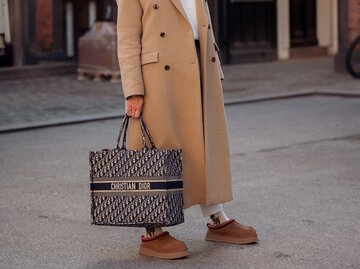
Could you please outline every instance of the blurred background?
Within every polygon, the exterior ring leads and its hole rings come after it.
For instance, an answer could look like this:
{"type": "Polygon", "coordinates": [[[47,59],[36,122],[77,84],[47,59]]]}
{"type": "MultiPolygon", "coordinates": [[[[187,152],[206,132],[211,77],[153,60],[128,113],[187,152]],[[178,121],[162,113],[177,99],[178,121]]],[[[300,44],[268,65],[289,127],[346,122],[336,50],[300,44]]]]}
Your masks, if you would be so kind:
{"type": "MultiPolygon", "coordinates": [[[[210,0],[209,4],[211,8],[214,29],[224,64],[235,64],[252,62],[273,61],[288,59],[330,55],[337,59],[335,65],[336,69],[342,69],[343,54],[350,41],[360,33],[360,2],[356,0],[210,0]]],[[[0,59],[2,67],[7,66],[19,66],[39,64],[50,62],[70,62],[76,64],[79,58],[78,41],[92,26],[97,21],[105,21],[116,22],[116,0],[0,0],[0,34],[4,40],[1,44],[3,52],[0,59]]]]}
{"type": "MultiPolygon", "coordinates": [[[[40,122],[52,120],[67,122],[72,117],[84,117],[88,119],[100,117],[110,117],[121,114],[123,110],[123,97],[117,53],[116,20],[117,16],[117,7],[116,0],[0,0],[0,130],[12,130],[19,124],[41,125],[40,122]]],[[[360,33],[360,0],[209,0],[213,28],[225,76],[223,83],[225,101],[234,99],[253,98],[283,94],[301,94],[305,91],[352,91],[359,89],[359,85],[346,72],[345,58],[351,43],[360,33]]],[[[360,77],[360,42],[355,48],[352,60],[360,77]]]]}

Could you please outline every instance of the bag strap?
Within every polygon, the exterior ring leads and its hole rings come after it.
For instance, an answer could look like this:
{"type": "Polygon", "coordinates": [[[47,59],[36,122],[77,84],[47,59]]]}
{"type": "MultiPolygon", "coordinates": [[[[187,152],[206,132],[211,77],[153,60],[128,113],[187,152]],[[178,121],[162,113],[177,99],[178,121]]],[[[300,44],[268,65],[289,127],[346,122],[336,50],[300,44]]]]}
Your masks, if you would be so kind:
{"type": "MultiPolygon", "coordinates": [[[[126,148],[126,144],[127,130],[129,123],[130,117],[127,115],[125,115],[123,121],[121,125],[120,131],[117,139],[116,146],[118,148],[121,141],[122,139],[122,147],[120,148],[124,149],[126,148]]],[[[147,136],[151,144],[151,148],[156,148],[153,141],[149,131],[143,119],[142,115],[140,115],[140,123],[142,135],[143,148],[147,147],[146,144],[146,140],[145,135],[147,136]]]]}
{"type": "Polygon", "coordinates": [[[127,125],[128,127],[129,117],[126,115],[125,115],[122,122],[119,133],[116,143],[116,147],[119,147],[119,143],[120,143],[123,132],[126,133],[127,125]]]}
{"type": "Polygon", "coordinates": [[[150,132],[147,127],[143,118],[141,114],[140,116],[140,120],[141,126],[145,132],[151,144],[152,148],[156,148],[152,138],[150,134],[150,132]]]}

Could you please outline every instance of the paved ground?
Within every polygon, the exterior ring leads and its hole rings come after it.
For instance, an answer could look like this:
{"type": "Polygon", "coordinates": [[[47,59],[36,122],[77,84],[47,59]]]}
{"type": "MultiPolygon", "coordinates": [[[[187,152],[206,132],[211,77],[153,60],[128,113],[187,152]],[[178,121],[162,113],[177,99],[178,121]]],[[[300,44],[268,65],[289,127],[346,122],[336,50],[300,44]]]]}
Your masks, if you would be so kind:
{"type": "Polygon", "coordinates": [[[95,122],[0,135],[0,268],[105,268],[237,268],[288,268],[360,269],[360,98],[308,97],[226,107],[230,134],[233,178],[234,201],[225,206],[229,215],[257,228],[260,240],[258,244],[246,246],[219,244],[204,241],[206,219],[200,217],[200,210],[196,207],[186,210],[186,222],[179,226],[170,228],[171,233],[187,242],[191,254],[189,258],[176,261],[162,261],[137,255],[140,229],[91,226],[89,209],[90,201],[88,186],[88,151],[114,146],[120,119],[95,122]]]}
{"type": "MultiPolygon", "coordinates": [[[[67,121],[73,118],[79,119],[95,117],[101,115],[119,115],[123,113],[123,98],[120,84],[113,84],[106,82],[78,81],[75,75],[17,80],[0,81],[0,130],[35,123],[43,123],[67,121]]],[[[360,85],[358,81],[345,74],[334,74],[332,57],[315,59],[282,61],[266,63],[224,66],[224,71],[226,78],[223,82],[225,101],[269,95],[300,92],[304,90],[331,90],[360,93],[360,85]]]]}

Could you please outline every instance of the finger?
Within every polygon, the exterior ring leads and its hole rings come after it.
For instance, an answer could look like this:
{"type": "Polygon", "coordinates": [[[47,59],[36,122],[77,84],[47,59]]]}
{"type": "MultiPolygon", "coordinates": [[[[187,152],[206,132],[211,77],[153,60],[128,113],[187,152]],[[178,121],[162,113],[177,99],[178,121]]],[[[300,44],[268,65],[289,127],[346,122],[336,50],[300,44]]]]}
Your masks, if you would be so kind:
{"type": "Polygon", "coordinates": [[[140,110],[137,109],[135,112],[135,118],[137,118],[137,120],[140,116],[140,110]]]}

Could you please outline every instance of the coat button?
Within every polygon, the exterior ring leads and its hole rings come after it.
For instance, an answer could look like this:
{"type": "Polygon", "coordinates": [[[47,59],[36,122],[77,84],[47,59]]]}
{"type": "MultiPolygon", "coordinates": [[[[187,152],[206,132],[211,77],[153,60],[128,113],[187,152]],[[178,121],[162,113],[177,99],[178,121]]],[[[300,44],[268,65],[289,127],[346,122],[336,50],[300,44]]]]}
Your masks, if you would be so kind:
{"type": "Polygon", "coordinates": [[[165,37],[166,33],[165,35],[165,32],[161,32],[160,35],[160,37],[165,37]]]}
{"type": "Polygon", "coordinates": [[[154,4],[153,7],[153,9],[158,9],[159,7],[159,5],[158,4],[154,4]]]}
{"type": "Polygon", "coordinates": [[[169,70],[170,68],[170,66],[169,65],[165,65],[164,68],[165,70],[169,70]]]}
{"type": "Polygon", "coordinates": [[[211,59],[212,62],[215,62],[216,60],[215,56],[214,58],[213,56],[211,59]]]}
{"type": "Polygon", "coordinates": [[[211,25],[209,23],[208,25],[208,29],[211,29],[211,25]]]}

